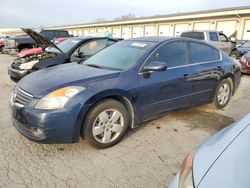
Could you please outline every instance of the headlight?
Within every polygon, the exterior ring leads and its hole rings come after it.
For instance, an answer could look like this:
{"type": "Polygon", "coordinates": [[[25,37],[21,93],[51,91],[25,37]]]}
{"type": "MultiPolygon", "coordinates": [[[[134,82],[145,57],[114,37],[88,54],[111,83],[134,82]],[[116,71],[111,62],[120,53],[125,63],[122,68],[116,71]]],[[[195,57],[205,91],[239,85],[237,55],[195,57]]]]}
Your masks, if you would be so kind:
{"type": "Polygon", "coordinates": [[[180,173],[179,186],[179,188],[194,188],[193,177],[193,170],[192,172],[193,166],[193,161],[195,153],[195,151],[194,151],[189,154],[188,154],[183,163],[182,166],[180,173]]]}
{"type": "Polygon", "coordinates": [[[19,67],[21,68],[19,69],[27,70],[28,69],[32,69],[32,68],[35,64],[39,62],[38,60],[34,60],[36,61],[31,61],[26,63],[22,63],[19,67]]]}
{"type": "Polygon", "coordinates": [[[75,86],[71,86],[63,88],[54,91],[50,93],[46,96],[41,99],[40,100],[36,105],[35,108],[38,109],[49,109],[47,110],[54,109],[59,109],[63,108],[68,101],[74,96],[78,94],[80,92],[86,89],[85,87],[75,86]]]}
{"type": "Polygon", "coordinates": [[[241,59],[241,63],[245,64],[247,61],[246,57],[245,56],[244,54],[241,59]]]}

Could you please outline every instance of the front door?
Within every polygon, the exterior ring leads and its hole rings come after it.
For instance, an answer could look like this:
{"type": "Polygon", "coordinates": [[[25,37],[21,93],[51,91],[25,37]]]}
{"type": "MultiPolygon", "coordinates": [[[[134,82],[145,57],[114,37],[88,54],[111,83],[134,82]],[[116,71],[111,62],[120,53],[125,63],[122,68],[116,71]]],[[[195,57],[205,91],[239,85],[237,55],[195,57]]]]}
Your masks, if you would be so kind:
{"type": "Polygon", "coordinates": [[[190,66],[188,66],[186,44],[184,41],[180,40],[181,41],[169,42],[163,45],[156,50],[145,64],[144,66],[154,61],[166,62],[168,68],[164,71],[157,71],[149,73],[143,72],[143,66],[139,75],[139,83],[140,87],[139,98],[141,110],[141,114],[142,120],[146,120],[155,115],[161,113],[175,109],[180,108],[187,106],[191,104],[191,98],[192,88],[191,84],[188,80],[191,70],[190,66]]]}

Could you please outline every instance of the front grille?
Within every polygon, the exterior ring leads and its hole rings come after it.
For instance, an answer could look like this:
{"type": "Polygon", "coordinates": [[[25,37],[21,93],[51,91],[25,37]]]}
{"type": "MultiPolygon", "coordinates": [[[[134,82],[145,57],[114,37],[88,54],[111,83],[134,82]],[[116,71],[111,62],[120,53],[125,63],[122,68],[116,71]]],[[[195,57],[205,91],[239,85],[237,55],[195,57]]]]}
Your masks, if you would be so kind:
{"type": "Polygon", "coordinates": [[[22,105],[26,105],[33,97],[32,95],[24,91],[18,87],[16,87],[13,93],[13,101],[14,103],[18,103],[22,105]]]}

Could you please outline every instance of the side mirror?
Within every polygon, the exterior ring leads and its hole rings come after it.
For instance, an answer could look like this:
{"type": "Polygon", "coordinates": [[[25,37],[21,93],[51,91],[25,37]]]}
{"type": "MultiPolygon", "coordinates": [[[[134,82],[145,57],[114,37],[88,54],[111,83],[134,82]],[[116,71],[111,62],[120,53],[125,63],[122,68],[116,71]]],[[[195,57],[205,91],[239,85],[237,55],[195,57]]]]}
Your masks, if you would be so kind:
{"type": "Polygon", "coordinates": [[[165,71],[167,68],[167,66],[165,62],[155,61],[152,62],[147,65],[145,67],[144,65],[143,72],[150,72],[161,71],[165,71]]]}

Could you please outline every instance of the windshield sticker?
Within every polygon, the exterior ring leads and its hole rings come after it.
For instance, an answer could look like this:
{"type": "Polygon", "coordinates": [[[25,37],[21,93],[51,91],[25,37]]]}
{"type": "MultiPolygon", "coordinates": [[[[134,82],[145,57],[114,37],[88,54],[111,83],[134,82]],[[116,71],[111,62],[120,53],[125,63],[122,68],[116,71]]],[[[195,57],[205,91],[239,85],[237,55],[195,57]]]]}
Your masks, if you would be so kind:
{"type": "Polygon", "coordinates": [[[142,43],[134,42],[136,43],[132,43],[131,46],[144,48],[145,47],[148,45],[146,43],[142,43]]]}
{"type": "Polygon", "coordinates": [[[70,42],[74,43],[78,43],[80,41],[78,40],[73,40],[70,42]]]}

